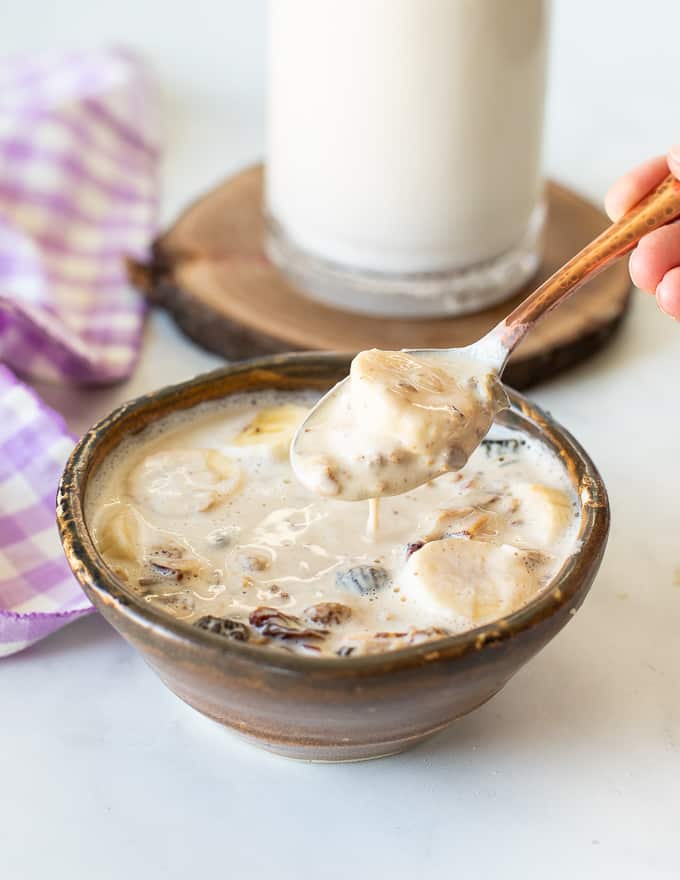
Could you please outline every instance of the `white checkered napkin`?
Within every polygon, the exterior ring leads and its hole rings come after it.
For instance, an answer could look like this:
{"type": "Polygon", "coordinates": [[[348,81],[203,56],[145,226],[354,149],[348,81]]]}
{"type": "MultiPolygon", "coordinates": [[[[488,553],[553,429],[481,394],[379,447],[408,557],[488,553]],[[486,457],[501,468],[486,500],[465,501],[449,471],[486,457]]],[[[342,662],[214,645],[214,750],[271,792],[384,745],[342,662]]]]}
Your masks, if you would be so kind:
{"type": "Polygon", "coordinates": [[[73,438],[68,434],[60,417],[48,408],[5,367],[0,364],[0,657],[19,651],[68,622],[93,610],[71,573],[60,545],[55,519],[55,496],[57,483],[73,445],[73,438]]]}
{"type": "Polygon", "coordinates": [[[126,282],[125,257],[143,257],[155,227],[157,208],[158,142],[154,94],[145,67],[133,53],[120,49],[92,51],[55,51],[0,60],[0,359],[24,375],[83,384],[103,384],[129,376],[140,348],[144,303],[126,282]]]}

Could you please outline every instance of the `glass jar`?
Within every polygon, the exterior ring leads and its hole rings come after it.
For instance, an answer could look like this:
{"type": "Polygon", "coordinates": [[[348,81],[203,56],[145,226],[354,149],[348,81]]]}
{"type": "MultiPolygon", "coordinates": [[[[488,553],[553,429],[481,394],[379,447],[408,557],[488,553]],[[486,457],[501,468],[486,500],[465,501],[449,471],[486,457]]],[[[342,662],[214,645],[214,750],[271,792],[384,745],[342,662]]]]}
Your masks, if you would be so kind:
{"type": "Polygon", "coordinates": [[[267,255],[309,296],[351,311],[397,316],[455,315],[483,309],[512,295],[538,268],[545,212],[542,197],[541,155],[549,0],[270,0],[270,46],[265,214],[267,255]]]}

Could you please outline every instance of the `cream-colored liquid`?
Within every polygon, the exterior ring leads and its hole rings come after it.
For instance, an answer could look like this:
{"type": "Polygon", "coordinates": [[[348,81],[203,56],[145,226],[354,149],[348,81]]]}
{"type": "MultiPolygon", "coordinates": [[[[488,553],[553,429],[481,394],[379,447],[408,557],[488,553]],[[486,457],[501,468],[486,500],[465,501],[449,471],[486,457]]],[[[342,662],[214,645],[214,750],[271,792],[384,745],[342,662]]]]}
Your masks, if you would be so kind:
{"type": "Polygon", "coordinates": [[[209,616],[241,623],[238,635],[279,649],[344,656],[391,649],[467,629],[508,613],[532,598],[575,549],[576,510],[562,466],[539,445],[500,429],[475,452],[464,468],[404,494],[382,500],[369,521],[369,503],[345,502],[313,494],[295,479],[286,452],[294,424],[277,431],[286,420],[301,421],[303,410],[316,400],[312,395],[272,392],[232,397],[226,404],[204,406],[172,418],[122,445],[88,487],[85,518],[104,559],[144,600],[190,623],[209,616]],[[291,621],[255,611],[263,607],[300,619],[291,621]],[[337,603],[342,609],[317,608],[321,603],[337,603]],[[440,577],[442,563],[454,568],[440,577]],[[277,419],[266,416],[276,406],[277,419]]]}
{"type": "Polygon", "coordinates": [[[317,409],[301,428],[293,444],[292,461],[296,476],[313,492],[346,500],[357,500],[401,494],[445,473],[462,467],[488,431],[497,413],[508,406],[508,400],[496,373],[483,363],[461,355],[455,357],[448,353],[415,356],[406,352],[374,350],[362,351],[353,359],[348,380],[317,409]]]}

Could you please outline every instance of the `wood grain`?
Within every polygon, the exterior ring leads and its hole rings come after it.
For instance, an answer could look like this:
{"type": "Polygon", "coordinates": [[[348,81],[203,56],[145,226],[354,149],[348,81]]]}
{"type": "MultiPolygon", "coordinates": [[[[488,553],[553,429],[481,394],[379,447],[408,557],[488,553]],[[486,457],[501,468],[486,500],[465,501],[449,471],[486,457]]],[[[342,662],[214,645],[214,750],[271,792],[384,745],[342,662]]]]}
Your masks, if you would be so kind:
{"type": "MultiPolygon", "coordinates": [[[[479,313],[460,317],[416,320],[380,318],[341,311],[306,298],[288,282],[263,254],[262,166],[254,166],[231,178],[189,206],[170,229],[155,242],[149,264],[130,264],[130,277],[152,302],[168,310],[188,337],[230,360],[289,350],[330,350],[351,352],[372,347],[392,349],[461,346],[476,340],[497,323],[525,296],[608,225],[605,213],[554,181],[547,184],[548,216],[543,264],[530,285],[513,299],[479,313]]],[[[552,375],[599,350],[612,338],[628,309],[631,287],[625,263],[620,262],[585,286],[547,318],[521,343],[509,362],[503,378],[514,387],[525,388],[552,375]]]]}

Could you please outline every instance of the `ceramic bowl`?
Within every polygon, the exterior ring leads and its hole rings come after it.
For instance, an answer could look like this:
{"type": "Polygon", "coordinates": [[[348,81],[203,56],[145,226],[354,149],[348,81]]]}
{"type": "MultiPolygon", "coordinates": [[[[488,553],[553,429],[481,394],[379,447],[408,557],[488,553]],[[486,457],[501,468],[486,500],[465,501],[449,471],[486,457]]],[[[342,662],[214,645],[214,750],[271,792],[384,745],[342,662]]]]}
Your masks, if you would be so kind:
{"type": "Polygon", "coordinates": [[[502,619],[461,634],[380,655],[340,658],[298,656],[260,646],[227,640],[169,616],[136,596],[113,572],[95,549],[82,509],[89,479],[123,439],[173,412],[238,392],[259,389],[327,389],[347,373],[349,357],[326,354],[289,354],[239,363],[128,402],[96,425],[80,441],[67,464],[58,492],[58,521],[64,549],[73,572],[97,609],[141,655],[173,692],[197,710],[240,733],[254,743],[286,756],[312,760],[337,761],[371,758],[396,753],[420,741],[487,701],[570,620],[589,590],[605,549],[609,524],[609,507],[605,488],[594,465],[576,441],[547,414],[515,392],[509,391],[512,407],[499,418],[504,423],[542,441],[561,458],[581,507],[580,550],[566,560],[548,586],[522,609],[502,619]]]}

